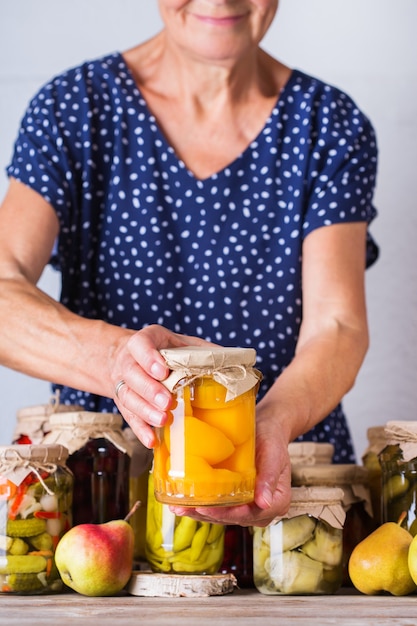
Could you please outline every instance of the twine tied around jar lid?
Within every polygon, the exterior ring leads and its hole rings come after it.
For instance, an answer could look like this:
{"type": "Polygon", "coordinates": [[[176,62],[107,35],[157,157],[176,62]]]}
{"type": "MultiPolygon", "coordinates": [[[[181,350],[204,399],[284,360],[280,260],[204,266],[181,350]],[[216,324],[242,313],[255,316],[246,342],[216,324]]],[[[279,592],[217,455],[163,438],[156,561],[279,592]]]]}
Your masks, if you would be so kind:
{"type": "Polygon", "coordinates": [[[132,444],[123,436],[122,429],[123,420],[120,414],[106,413],[99,413],[84,411],[76,412],[56,413],[50,416],[50,424],[51,430],[44,438],[43,443],[65,445],[71,455],[82,447],[91,439],[104,438],[111,442],[118,450],[131,456],[132,452],[132,444]]]}
{"type": "Polygon", "coordinates": [[[406,462],[417,457],[417,421],[405,421],[388,421],[385,427],[385,433],[387,441],[387,445],[394,445],[398,444],[401,450],[403,459],[406,462]]]}
{"type": "Polygon", "coordinates": [[[226,388],[226,402],[235,398],[256,386],[262,378],[261,372],[253,367],[256,359],[256,351],[251,348],[226,348],[222,347],[204,348],[193,346],[159,350],[171,372],[163,384],[173,393],[179,385],[189,385],[197,379],[210,375],[214,380],[226,388]]]}
{"type": "Polygon", "coordinates": [[[4,446],[0,447],[0,475],[6,478],[18,486],[25,480],[29,474],[34,473],[45,490],[49,495],[53,495],[54,493],[45,482],[40,472],[51,474],[57,470],[58,463],[63,464],[68,456],[68,450],[63,446],[37,445],[17,444],[18,445],[4,446]]]}

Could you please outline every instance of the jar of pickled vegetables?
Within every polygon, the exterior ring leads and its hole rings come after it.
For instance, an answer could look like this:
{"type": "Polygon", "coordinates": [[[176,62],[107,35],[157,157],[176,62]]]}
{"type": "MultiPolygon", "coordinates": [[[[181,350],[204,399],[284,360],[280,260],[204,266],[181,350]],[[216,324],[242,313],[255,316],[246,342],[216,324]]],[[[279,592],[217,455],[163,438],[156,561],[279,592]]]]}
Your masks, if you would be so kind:
{"type": "Polygon", "coordinates": [[[306,441],[301,442],[291,442],[288,447],[288,451],[290,456],[291,465],[307,465],[328,464],[332,462],[334,451],[334,444],[323,442],[319,443],[306,441]]]}
{"type": "Polygon", "coordinates": [[[414,537],[417,533],[417,421],[391,421],[386,424],[385,431],[387,445],[379,455],[382,473],[382,522],[398,522],[401,514],[406,511],[406,515],[402,524],[414,537]]]}
{"type": "Polygon", "coordinates": [[[73,521],[75,525],[85,523],[99,524],[116,519],[123,519],[129,510],[129,486],[131,446],[122,433],[123,418],[118,414],[81,411],[50,415],[50,430],[44,439],[44,443],[58,443],[67,447],[69,451],[67,465],[74,475],[73,521]]]}
{"type": "Polygon", "coordinates": [[[292,483],[293,487],[306,486],[340,487],[343,491],[342,505],[345,511],[346,515],[343,531],[343,586],[351,586],[348,570],[348,562],[354,547],[372,532],[377,526],[373,516],[367,471],[364,467],[353,464],[330,464],[328,465],[304,466],[292,466],[292,483]]]}
{"type": "Polygon", "coordinates": [[[146,535],[146,558],[153,571],[168,574],[207,575],[217,573],[222,562],[224,551],[224,526],[207,522],[199,522],[187,516],[177,516],[169,510],[169,505],[157,501],[154,494],[154,474],[150,471],[149,478],[146,535]]]}
{"type": "Polygon", "coordinates": [[[58,445],[40,445],[19,444],[0,447],[0,589],[2,593],[19,594],[41,594],[61,591],[63,585],[54,561],[55,548],[62,535],[72,526],[71,510],[73,490],[73,477],[65,464],[68,454],[66,447],[58,445]]]}
{"type": "Polygon", "coordinates": [[[368,445],[362,456],[363,465],[367,468],[369,481],[370,494],[374,519],[378,527],[382,522],[382,495],[381,491],[382,481],[382,473],[379,455],[386,445],[386,438],[384,426],[369,427],[367,431],[368,445]]]}
{"type": "Polygon", "coordinates": [[[255,470],[255,409],[256,395],[261,375],[253,366],[256,358],[256,352],[252,349],[226,348],[213,348],[207,349],[186,347],[175,349],[160,350],[172,372],[164,383],[174,396],[168,423],[162,428],[157,429],[158,441],[154,450],[154,484],[156,497],[160,502],[185,506],[233,505],[251,502],[254,496],[255,470]]]}
{"type": "Polygon", "coordinates": [[[16,423],[12,441],[13,444],[38,444],[42,442],[44,437],[50,430],[49,421],[50,414],[73,411],[82,410],[80,406],[59,404],[59,391],[50,399],[48,404],[25,407],[21,408],[17,413],[16,418],[16,423]]]}
{"type": "Polygon", "coordinates": [[[292,489],[291,505],[286,516],[277,519],[266,528],[254,527],[253,547],[254,577],[255,586],[261,593],[273,595],[333,594],[341,587],[343,575],[343,528],[345,517],[345,512],[342,505],[343,491],[338,488],[298,487],[292,489]]]}
{"type": "Polygon", "coordinates": [[[144,446],[129,427],[123,429],[123,435],[132,447],[131,454],[129,481],[129,506],[131,509],[138,500],[141,504],[130,518],[130,523],[134,531],[134,557],[135,561],[140,567],[140,562],[146,562],[146,556],[145,548],[146,538],[146,527],[149,473],[152,465],[153,455],[153,451],[144,446]]]}

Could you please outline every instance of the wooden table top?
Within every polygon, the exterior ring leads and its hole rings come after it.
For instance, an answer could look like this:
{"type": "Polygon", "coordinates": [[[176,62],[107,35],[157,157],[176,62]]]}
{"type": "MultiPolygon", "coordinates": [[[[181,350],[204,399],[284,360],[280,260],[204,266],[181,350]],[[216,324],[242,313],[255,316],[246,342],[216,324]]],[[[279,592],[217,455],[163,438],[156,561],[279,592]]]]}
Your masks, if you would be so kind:
{"type": "Polygon", "coordinates": [[[394,597],[389,595],[366,596],[349,589],[343,590],[332,596],[266,596],[253,589],[241,590],[236,588],[233,593],[222,596],[177,598],[161,598],[143,597],[121,594],[115,597],[97,598],[85,597],[72,592],[45,596],[22,596],[0,595],[0,624],[6,626],[70,626],[74,625],[125,626],[219,626],[228,625],[245,626],[249,625],[276,626],[409,626],[417,625],[417,595],[394,597]]]}

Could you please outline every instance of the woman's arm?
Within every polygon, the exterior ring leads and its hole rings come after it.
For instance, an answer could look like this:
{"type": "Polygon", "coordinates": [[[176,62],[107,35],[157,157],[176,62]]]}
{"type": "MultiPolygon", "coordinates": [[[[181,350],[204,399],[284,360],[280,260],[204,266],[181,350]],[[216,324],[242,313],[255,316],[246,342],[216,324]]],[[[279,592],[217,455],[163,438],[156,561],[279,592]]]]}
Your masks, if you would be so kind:
{"type": "Polygon", "coordinates": [[[58,219],[53,209],[39,194],[20,182],[12,179],[8,192],[0,209],[0,324],[8,332],[2,332],[0,343],[0,364],[35,377],[114,399],[119,409],[143,443],[150,447],[154,444],[154,434],[150,425],[161,425],[167,417],[166,410],[171,402],[171,395],[160,382],[169,374],[158,348],[205,343],[201,339],[180,336],[159,326],[150,326],[137,332],[109,324],[99,320],[90,320],[76,315],[39,289],[36,285],[50,257],[59,229],[58,219]],[[126,381],[118,397],[114,397],[116,384],[121,378],[126,381]]]}
{"type": "MultiPolygon", "coordinates": [[[[368,331],[364,288],[366,223],[354,223],[328,226],[316,230],[307,236],[303,248],[303,320],[295,357],[257,406],[257,474],[255,502],[249,505],[219,509],[198,509],[192,514],[202,520],[262,526],[270,522],[273,518],[286,512],[290,502],[290,463],[287,444],[309,430],[333,410],[353,384],[368,348],[368,331]]],[[[177,514],[187,514],[185,509],[176,508],[177,514]]]]}

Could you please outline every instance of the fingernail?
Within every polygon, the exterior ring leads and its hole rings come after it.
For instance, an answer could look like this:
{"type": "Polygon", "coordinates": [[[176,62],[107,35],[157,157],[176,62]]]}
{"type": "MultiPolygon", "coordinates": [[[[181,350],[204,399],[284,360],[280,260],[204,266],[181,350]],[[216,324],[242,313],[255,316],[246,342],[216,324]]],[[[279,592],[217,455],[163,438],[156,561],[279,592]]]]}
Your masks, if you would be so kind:
{"type": "Polygon", "coordinates": [[[164,379],[166,376],[166,368],[160,363],[156,361],[152,364],[151,368],[151,372],[155,379],[164,379]]]}
{"type": "Polygon", "coordinates": [[[152,411],[149,415],[149,420],[152,425],[157,427],[161,426],[162,422],[164,418],[163,414],[162,414],[158,411],[152,411]]]}
{"type": "Polygon", "coordinates": [[[167,408],[169,404],[170,398],[168,397],[163,393],[158,393],[155,397],[154,399],[157,406],[162,409],[166,409],[167,408]]]}

